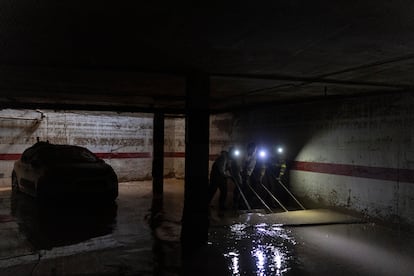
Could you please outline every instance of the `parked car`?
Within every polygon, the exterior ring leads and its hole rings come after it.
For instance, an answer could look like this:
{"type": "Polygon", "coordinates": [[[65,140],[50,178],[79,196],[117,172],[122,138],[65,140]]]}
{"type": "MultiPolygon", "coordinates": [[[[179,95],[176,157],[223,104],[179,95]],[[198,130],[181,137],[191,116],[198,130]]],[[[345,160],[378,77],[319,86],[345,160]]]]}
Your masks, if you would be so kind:
{"type": "Polygon", "coordinates": [[[71,145],[59,145],[46,142],[38,142],[25,150],[19,159],[14,164],[12,175],[12,189],[14,192],[19,191],[40,199],[67,199],[75,197],[80,197],[92,200],[98,200],[102,199],[111,200],[115,200],[118,195],[118,181],[117,176],[111,166],[87,149],[83,147],[71,145]]]}

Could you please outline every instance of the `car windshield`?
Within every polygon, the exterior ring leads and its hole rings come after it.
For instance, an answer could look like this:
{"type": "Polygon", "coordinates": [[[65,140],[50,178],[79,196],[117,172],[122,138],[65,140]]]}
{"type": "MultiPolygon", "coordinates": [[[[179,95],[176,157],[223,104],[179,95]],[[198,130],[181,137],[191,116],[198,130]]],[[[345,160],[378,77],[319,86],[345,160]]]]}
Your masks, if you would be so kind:
{"type": "Polygon", "coordinates": [[[45,163],[75,163],[79,162],[84,163],[89,163],[98,162],[99,160],[93,153],[86,149],[78,147],[57,147],[47,148],[45,147],[38,152],[38,159],[45,163]]]}

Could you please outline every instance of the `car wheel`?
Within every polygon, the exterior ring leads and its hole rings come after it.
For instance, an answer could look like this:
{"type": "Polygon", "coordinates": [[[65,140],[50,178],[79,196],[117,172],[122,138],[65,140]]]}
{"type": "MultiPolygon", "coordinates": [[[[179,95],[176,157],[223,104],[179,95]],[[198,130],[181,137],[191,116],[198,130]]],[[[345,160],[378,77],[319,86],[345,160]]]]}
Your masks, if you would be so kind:
{"type": "Polygon", "coordinates": [[[15,172],[13,172],[12,175],[12,185],[11,183],[12,192],[18,192],[19,190],[19,186],[17,177],[15,172]]]}

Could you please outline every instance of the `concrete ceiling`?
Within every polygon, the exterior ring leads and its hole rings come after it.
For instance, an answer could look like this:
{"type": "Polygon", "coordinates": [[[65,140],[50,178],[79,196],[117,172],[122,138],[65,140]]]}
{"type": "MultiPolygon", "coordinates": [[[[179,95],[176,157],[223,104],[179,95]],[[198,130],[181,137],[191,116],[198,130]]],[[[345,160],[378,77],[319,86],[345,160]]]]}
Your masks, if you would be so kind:
{"type": "Polygon", "coordinates": [[[124,1],[25,1],[3,0],[0,4],[0,107],[43,107],[150,111],[161,109],[170,112],[182,112],[185,102],[185,80],[187,73],[197,71],[209,74],[211,82],[211,111],[217,112],[243,107],[252,107],[263,104],[279,104],[333,97],[346,97],[370,94],[412,91],[414,84],[414,2],[410,0],[376,1],[371,0],[359,1],[342,0],[330,1],[251,1],[247,3],[228,1],[224,4],[211,1],[205,4],[147,1],[128,2],[124,1]]]}

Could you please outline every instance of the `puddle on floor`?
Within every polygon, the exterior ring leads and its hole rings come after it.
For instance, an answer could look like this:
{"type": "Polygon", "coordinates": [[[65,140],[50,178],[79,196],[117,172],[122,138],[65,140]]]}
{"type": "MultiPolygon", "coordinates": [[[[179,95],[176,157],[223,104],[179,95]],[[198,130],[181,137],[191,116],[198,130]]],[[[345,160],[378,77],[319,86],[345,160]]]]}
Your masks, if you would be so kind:
{"type": "Polygon", "coordinates": [[[242,223],[237,223],[226,227],[216,227],[211,229],[209,237],[209,245],[222,253],[226,261],[229,275],[287,275],[291,273],[295,262],[294,249],[296,242],[288,229],[283,228],[276,224],[266,224],[250,225],[242,223]]]}

